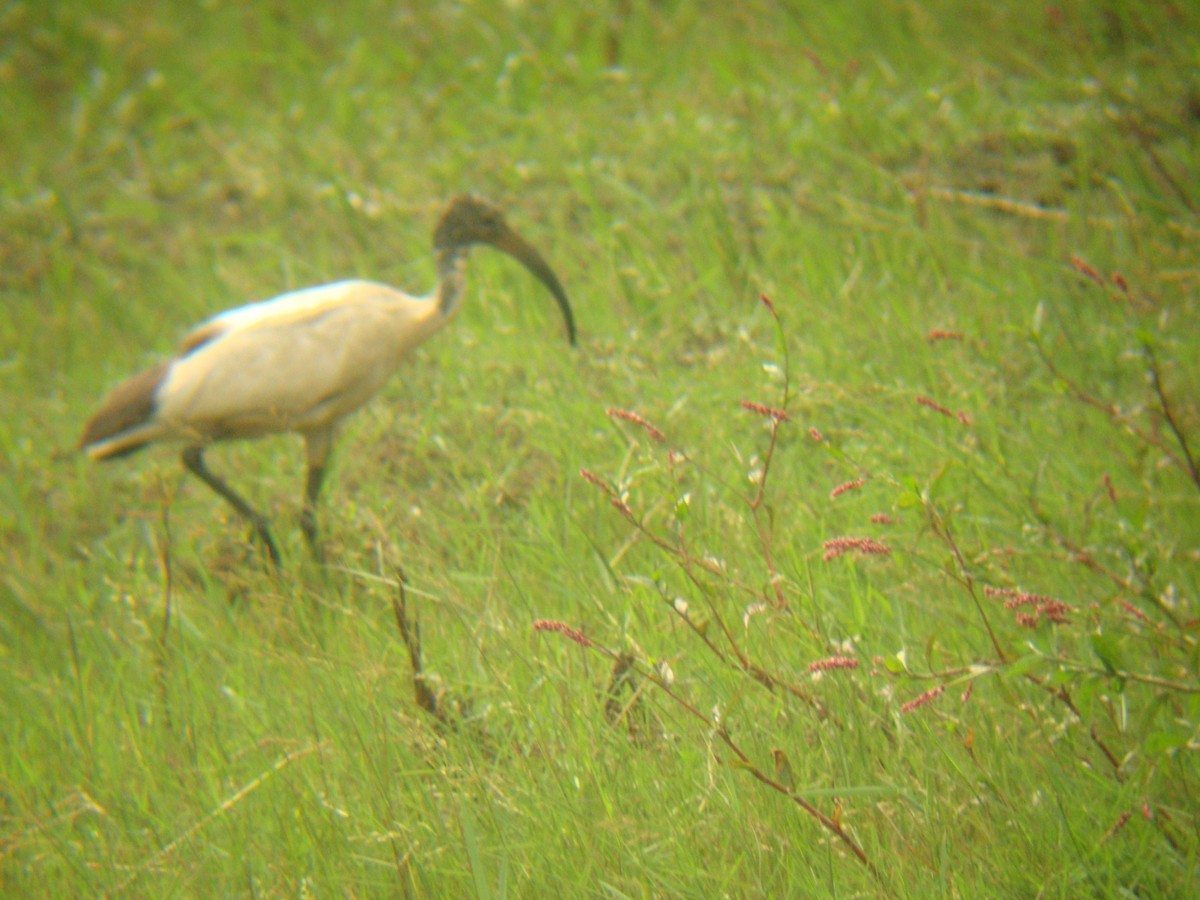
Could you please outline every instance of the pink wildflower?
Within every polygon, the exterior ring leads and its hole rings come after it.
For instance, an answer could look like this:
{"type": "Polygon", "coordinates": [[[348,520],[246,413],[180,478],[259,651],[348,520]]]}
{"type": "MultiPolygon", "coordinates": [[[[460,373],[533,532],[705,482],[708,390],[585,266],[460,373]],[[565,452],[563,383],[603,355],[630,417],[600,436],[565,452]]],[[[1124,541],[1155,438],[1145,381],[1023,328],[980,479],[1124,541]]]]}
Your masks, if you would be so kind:
{"type": "Polygon", "coordinates": [[[593,642],[583,634],[582,629],[575,629],[561,621],[541,619],[533,621],[532,626],[535,631],[546,631],[559,633],[583,647],[591,647],[593,642]]]}
{"type": "Polygon", "coordinates": [[[633,423],[643,428],[651,438],[657,442],[662,443],[666,441],[665,434],[642,416],[634,412],[617,408],[610,408],[605,412],[610,418],[621,419],[633,423]]]}
{"type": "Polygon", "coordinates": [[[789,419],[787,412],[781,409],[774,408],[761,404],[746,400],[741,400],[740,404],[744,409],[772,419],[777,422],[785,421],[789,419]]]}
{"type": "Polygon", "coordinates": [[[954,412],[931,398],[919,394],[914,400],[918,405],[922,405],[951,418],[956,418],[963,424],[969,426],[972,424],[972,419],[968,414],[962,411],[954,412]]]}
{"type": "Polygon", "coordinates": [[[1073,254],[1070,258],[1071,265],[1075,270],[1101,287],[1105,287],[1105,282],[1096,269],[1089,264],[1081,257],[1073,254]]]}
{"type": "Polygon", "coordinates": [[[839,655],[815,661],[809,664],[808,669],[811,672],[827,671],[837,669],[854,669],[858,667],[859,663],[857,659],[852,658],[839,655]]]}
{"type": "Polygon", "coordinates": [[[841,537],[825,541],[823,545],[823,560],[829,561],[847,553],[855,552],[865,554],[871,554],[887,556],[891,555],[891,549],[884,544],[871,538],[859,537],[841,537]]]}
{"type": "Polygon", "coordinates": [[[839,496],[844,493],[855,490],[862,487],[865,483],[865,479],[860,479],[849,481],[839,485],[832,490],[830,495],[831,499],[839,496]]]}
{"type": "Polygon", "coordinates": [[[934,701],[944,693],[945,689],[945,685],[940,685],[919,695],[915,698],[902,705],[900,710],[902,714],[907,714],[934,701]]]}

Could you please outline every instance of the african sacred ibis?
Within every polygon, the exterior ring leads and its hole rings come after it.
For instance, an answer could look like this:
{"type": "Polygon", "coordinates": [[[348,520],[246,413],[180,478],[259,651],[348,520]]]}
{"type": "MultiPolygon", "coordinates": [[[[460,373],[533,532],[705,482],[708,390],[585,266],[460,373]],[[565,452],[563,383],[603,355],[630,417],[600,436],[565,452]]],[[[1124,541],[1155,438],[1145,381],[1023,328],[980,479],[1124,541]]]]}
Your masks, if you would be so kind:
{"type": "Polygon", "coordinates": [[[431,294],[419,298],[382,284],[354,279],[302,290],[224,312],[199,325],[184,338],[174,357],[126,380],[110,392],[85,427],[79,446],[94,460],[115,459],[157,442],[183,443],[182,463],[250,522],[277,567],[281,559],[267,520],[206,465],[203,453],[210,443],[282,432],[298,432],[306,443],[307,471],[301,529],[317,554],[316,505],[336,429],[342,420],[373,397],[412,349],[444,326],[457,311],[465,286],[465,264],[471,244],[487,244],[517,259],[548,288],[562,310],[570,343],[576,342],[572,309],[560,282],[541,255],[508,225],[499,210],[477,197],[462,195],[452,200],[433,234],[438,280],[431,294]]]}

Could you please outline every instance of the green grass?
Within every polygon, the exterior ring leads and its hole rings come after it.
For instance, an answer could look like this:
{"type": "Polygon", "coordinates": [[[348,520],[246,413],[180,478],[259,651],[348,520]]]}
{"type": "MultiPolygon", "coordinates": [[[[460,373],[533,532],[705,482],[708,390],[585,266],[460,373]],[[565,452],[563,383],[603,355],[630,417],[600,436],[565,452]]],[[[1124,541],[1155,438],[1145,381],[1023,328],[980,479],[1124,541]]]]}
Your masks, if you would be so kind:
{"type": "Polygon", "coordinates": [[[290,4],[105,2],[0,6],[0,671],[0,892],[7,896],[1194,896],[1200,880],[1199,482],[1189,467],[1200,453],[1200,191],[1200,17],[1186,4],[612,3],[584,12],[537,4],[364,3],[312,14],[290,4]],[[72,452],[84,420],[107,387],[166,353],[189,325],[228,306],[343,277],[369,277],[424,292],[433,276],[429,234],[446,197],[466,189],[496,200],[559,272],[575,304],[582,342],[569,352],[551,299],[521,270],[486,250],[473,255],[466,307],[344,431],[322,511],[328,567],[309,560],[297,525],[303,461],[294,437],[213,450],[211,463],[271,514],[286,563],[275,575],[239,521],[164,450],[98,467],[72,452]],[[421,706],[393,606],[400,570],[444,723],[421,706]],[[999,590],[1029,591],[1070,605],[1067,622],[1021,625],[999,590]],[[892,553],[823,559],[825,541],[846,535],[884,541],[892,553]],[[634,410],[666,433],[663,445],[607,409],[634,410]],[[813,677],[809,664],[836,655],[859,663],[813,677]],[[787,408],[777,427],[739,403],[787,408]],[[626,517],[581,467],[625,500],[626,517]]]}

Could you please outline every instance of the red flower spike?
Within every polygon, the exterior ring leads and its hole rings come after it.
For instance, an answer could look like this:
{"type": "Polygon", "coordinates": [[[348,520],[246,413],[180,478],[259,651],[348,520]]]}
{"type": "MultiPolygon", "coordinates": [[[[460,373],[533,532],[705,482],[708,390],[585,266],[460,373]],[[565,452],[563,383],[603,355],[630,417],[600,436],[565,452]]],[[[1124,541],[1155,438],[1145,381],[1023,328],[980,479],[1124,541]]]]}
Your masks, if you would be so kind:
{"type": "Polygon", "coordinates": [[[916,397],[916,404],[930,408],[948,417],[952,417],[953,413],[947,408],[927,397],[920,395],[916,397]]]}
{"type": "Polygon", "coordinates": [[[903,715],[911,712],[934,701],[944,693],[945,689],[945,685],[940,685],[919,695],[915,698],[902,705],[900,710],[903,715]]]}
{"type": "Polygon", "coordinates": [[[1105,473],[1103,476],[1103,483],[1109,498],[1112,503],[1117,503],[1117,494],[1112,480],[1109,474],[1105,473]]]}
{"type": "Polygon", "coordinates": [[[842,537],[825,541],[823,545],[823,560],[828,561],[848,553],[855,552],[864,554],[890,556],[892,550],[886,545],[871,538],[859,537],[842,537]]]}
{"type": "Polygon", "coordinates": [[[789,417],[786,411],[750,401],[743,400],[739,403],[744,409],[772,419],[777,422],[787,421],[789,417]]]}
{"type": "Polygon", "coordinates": [[[1132,811],[1124,811],[1114,824],[1106,833],[1101,840],[1106,841],[1116,836],[1120,831],[1124,829],[1127,824],[1132,817],[1132,811]]]}
{"type": "Polygon", "coordinates": [[[615,491],[606,481],[585,468],[581,468],[579,474],[586,481],[598,487],[611,497],[615,499],[617,495],[615,491]]]}
{"type": "Polygon", "coordinates": [[[1150,619],[1147,615],[1135,606],[1126,600],[1122,599],[1120,602],[1121,607],[1127,612],[1144,622],[1149,623],[1150,619]]]}
{"type": "Polygon", "coordinates": [[[1023,607],[1032,607],[1032,612],[1016,612],[1014,616],[1018,624],[1031,628],[1036,627],[1043,617],[1056,624],[1070,624],[1067,614],[1074,611],[1072,607],[1063,602],[1044,595],[1012,589],[984,586],[984,596],[1004,599],[1004,609],[1017,610],[1023,607]]]}
{"type": "Polygon", "coordinates": [[[844,493],[861,488],[865,483],[865,479],[859,479],[846,482],[834,488],[830,494],[831,499],[835,498],[844,493]]]}
{"type": "Polygon", "coordinates": [[[575,629],[560,621],[542,619],[533,621],[532,626],[534,631],[547,631],[561,634],[583,647],[591,647],[593,642],[584,635],[582,629],[575,629]]]}
{"type": "Polygon", "coordinates": [[[1078,255],[1072,255],[1070,261],[1073,268],[1082,275],[1091,280],[1102,288],[1106,287],[1106,283],[1097,270],[1078,255]]]}
{"type": "Polygon", "coordinates": [[[919,395],[914,399],[917,404],[931,409],[949,418],[956,418],[963,424],[969,426],[972,424],[972,419],[968,414],[962,411],[954,412],[936,401],[923,395],[919,395]]]}
{"type": "Polygon", "coordinates": [[[837,669],[854,669],[858,667],[859,663],[857,659],[843,656],[836,656],[815,661],[809,664],[808,671],[813,672],[827,671],[837,669]]]}
{"type": "Polygon", "coordinates": [[[654,441],[661,443],[666,441],[665,434],[642,416],[634,412],[616,408],[609,408],[605,413],[611,418],[624,420],[642,427],[654,441]]]}

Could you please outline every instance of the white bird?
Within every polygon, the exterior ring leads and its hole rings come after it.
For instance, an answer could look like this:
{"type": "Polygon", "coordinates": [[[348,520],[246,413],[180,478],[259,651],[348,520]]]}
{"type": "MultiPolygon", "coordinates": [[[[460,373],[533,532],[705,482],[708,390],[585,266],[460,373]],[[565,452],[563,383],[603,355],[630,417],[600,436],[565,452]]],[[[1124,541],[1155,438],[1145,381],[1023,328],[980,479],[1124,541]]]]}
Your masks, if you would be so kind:
{"type": "Polygon", "coordinates": [[[298,432],[305,440],[307,460],[306,488],[300,527],[318,556],[316,506],[337,425],[374,396],[412,349],[443,327],[457,311],[465,288],[465,263],[471,244],[485,243],[517,259],[547,287],[564,313],[569,342],[576,342],[572,309],[559,280],[538,252],[508,226],[499,210],[477,197],[462,195],[451,200],[434,233],[438,283],[428,296],[416,297],[380,283],[352,280],[287,293],[275,298],[229,310],[200,324],[183,339],[174,357],[119,384],[104,399],[85,427],[79,446],[94,460],[116,459],[156,442],[183,443],[182,463],[250,522],[277,567],[281,559],[267,520],[206,466],[203,453],[210,443],[287,432],[298,432]]]}

